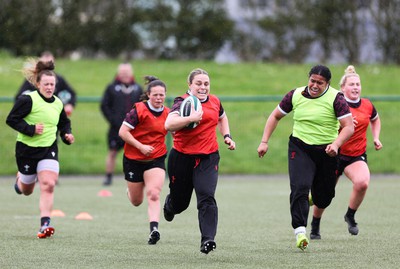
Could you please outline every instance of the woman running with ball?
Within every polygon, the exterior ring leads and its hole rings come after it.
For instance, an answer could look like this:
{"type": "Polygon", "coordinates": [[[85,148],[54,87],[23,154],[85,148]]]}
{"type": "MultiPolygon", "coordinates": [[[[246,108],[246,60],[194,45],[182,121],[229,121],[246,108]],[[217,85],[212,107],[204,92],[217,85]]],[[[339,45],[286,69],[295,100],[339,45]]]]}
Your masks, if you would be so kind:
{"type": "Polygon", "coordinates": [[[207,254],[216,248],[215,238],[217,230],[218,216],[218,210],[215,195],[217,185],[220,155],[219,156],[216,128],[220,131],[229,150],[235,150],[235,143],[231,138],[228,119],[224,109],[218,97],[210,93],[210,79],[208,73],[201,69],[195,69],[188,75],[188,82],[189,90],[182,96],[175,98],[173,106],[164,126],[169,131],[174,132],[174,145],[170,152],[168,162],[169,185],[170,191],[166,198],[164,206],[164,216],[167,221],[172,221],[175,215],[180,213],[188,208],[194,189],[197,199],[198,219],[201,235],[200,252],[207,254]],[[184,99],[191,95],[201,100],[202,110],[197,111],[193,109],[189,117],[180,116],[180,107],[184,99]],[[193,122],[200,123],[194,128],[185,127],[193,122]]]}

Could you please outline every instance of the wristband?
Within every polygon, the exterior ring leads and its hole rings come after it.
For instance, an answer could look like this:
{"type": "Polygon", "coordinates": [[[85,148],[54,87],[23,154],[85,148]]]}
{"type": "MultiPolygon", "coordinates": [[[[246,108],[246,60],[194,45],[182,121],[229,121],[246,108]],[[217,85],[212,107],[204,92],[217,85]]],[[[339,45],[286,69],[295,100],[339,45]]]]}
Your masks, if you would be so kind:
{"type": "Polygon", "coordinates": [[[229,137],[231,140],[232,138],[230,134],[225,134],[224,136],[224,140],[225,139],[229,137]]]}
{"type": "Polygon", "coordinates": [[[268,141],[261,141],[261,143],[269,144],[268,143],[268,141]]]}

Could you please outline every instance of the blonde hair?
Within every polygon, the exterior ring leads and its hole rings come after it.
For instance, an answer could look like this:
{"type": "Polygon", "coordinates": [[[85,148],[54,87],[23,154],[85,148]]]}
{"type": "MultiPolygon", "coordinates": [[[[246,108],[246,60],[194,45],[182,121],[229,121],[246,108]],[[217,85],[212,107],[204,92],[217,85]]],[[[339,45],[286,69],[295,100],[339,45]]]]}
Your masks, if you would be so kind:
{"type": "Polygon", "coordinates": [[[31,84],[35,86],[40,82],[42,75],[45,75],[52,76],[56,77],[56,75],[53,70],[54,70],[55,66],[53,61],[44,62],[40,60],[33,58],[29,58],[25,63],[22,72],[24,76],[31,84]]]}
{"type": "Polygon", "coordinates": [[[345,69],[344,74],[341,79],[339,84],[341,88],[345,84],[348,77],[356,76],[356,77],[360,78],[359,74],[357,74],[354,66],[352,65],[350,65],[345,69]]]}

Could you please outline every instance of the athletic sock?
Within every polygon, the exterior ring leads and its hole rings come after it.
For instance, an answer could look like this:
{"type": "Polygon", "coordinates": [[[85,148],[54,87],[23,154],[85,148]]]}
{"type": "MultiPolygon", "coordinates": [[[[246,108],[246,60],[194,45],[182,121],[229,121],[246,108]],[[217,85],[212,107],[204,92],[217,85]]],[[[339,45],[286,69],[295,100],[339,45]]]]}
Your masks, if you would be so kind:
{"type": "Polygon", "coordinates": [[[50,224],[50,217],[42,217],[41,220],[41,226],[49,226],[50,224]]]}
{"type": "Polygon", "coordinates": [[[316,226],[319,227],[320,225],[321,218],[319,218],[313,217],[311,224],[313,228],[314,227],[316,226]]]}
{"type": "Polygon", "coordinates": [[[306,227],[304,226],[300,226],[295,229],[294,230],[295,235],[297,236],[297,234],[301,233],[306,234],[306,227]]]}
{"type": "Polygon", "coordinates": [[[154,230],[158,230],[158,222],[154,221],[150,222],[150,232],[152,232],[154,230]]]}
{"type": "Polygon", "coordinates": [[[354,218],[355,214],[357,210],[351,209],[349,206],[346,214],[346,215],[352,218],[354,218]]]}

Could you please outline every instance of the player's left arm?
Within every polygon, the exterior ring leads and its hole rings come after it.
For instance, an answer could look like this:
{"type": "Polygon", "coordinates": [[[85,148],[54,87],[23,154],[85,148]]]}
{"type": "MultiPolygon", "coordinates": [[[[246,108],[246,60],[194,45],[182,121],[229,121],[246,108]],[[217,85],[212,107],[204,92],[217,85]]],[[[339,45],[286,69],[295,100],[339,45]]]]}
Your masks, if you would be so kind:
{"type": "Polygon", "coordinates": [[[379,138],[380,134],[381,126],[381,122],[378,114],[370,123],[371,124],[371,128],[375,150],[380,150],[383,146],[379,138]]]}
{"type": "Polygon", "coordinates": [[[60,132],[60,136],[63,142],[68,145],[74,143],[74,137],[71,130],[71,122],[66,113],[63,109],[60,114],[59,122],[58,123],[57,127],[60,132]]]}
{"type": "Polygon", "coordinates": [[[224,138],[224,143],[228,145],[228,149],[233,150],[235,150],[236,146],[235,142],[234,142],[230,133],[229,121],[227,115],[224,113],[219,119],[218,124],[218,128],[220,132],[224,138]]]}
{"type": "Polygon", "coordinates": [[[354,127],[353,118],[349,107],[344,97],[343,93],[338,93],[336,97],[333,105],[336,117],[339,121],[341,129],[336,139],[330,144],[326,147],[325,152],[331,157],[335,157],[338,153],[338,149],[353,135],[354,131],[354,127]]]}

